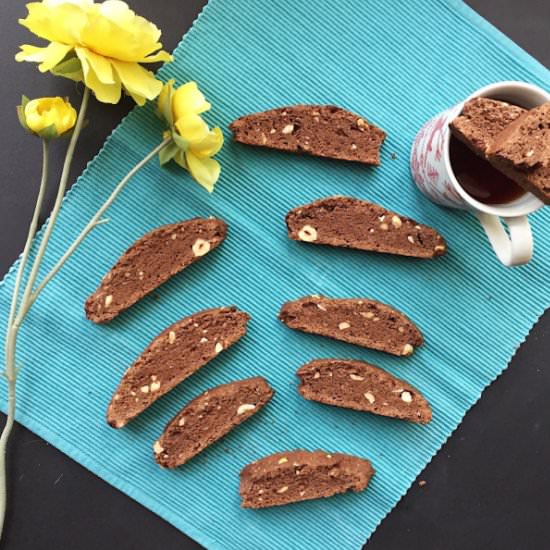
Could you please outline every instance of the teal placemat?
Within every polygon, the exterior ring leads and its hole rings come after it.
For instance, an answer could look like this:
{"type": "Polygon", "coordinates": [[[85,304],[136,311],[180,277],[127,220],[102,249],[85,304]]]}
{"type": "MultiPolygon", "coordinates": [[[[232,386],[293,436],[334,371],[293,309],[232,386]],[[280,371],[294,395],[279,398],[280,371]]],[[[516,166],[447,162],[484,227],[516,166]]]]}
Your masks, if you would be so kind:
{"type": "MultiPolygon", "coordinates": [[[[429,117],[455,103],[480,86],[498,80],[521,79],[549,87],[550,73],[459,2],[428,0],[397,2],[391,0],[290,2],[286,0],[213,0],[176,51],[175,62],[161,70],[162,78],[196,79],[214,105],[209,122],[223,126],[244,113],[296,102],[334,103],[357,111],[388,131],[380,168],[291,156],[228,143],[219,157],[224,168],[215,195],[209,196],[176,167],[166,170],[153,163],[138,175],[109,212],[110,223],[96,230],[37,302],[21,334],[19,358],[25,369],[20,377],[18,421],[210,549],[248,550],[263,549],[360,548],[450,434],[486,386],[501,373],[549,301],[544,290],[550,277],[549,209],[532,217],[536,243],[535,259],[526,267],[507,269],[498,264],[476,221],[468,214],[443,209],[426,201],[411,183],[408,166],[409,149],[416,131],[429,117]],[[172,322],[201,308],[235,303],[254,317],[246,337],[124,429],[115,432],[104,421],[106,407],[123,371],[158,332],[172,322]],[[218,215],[230,224],[229,238],[223,246],[107,326],[96,326],[84,319],[83,302],[118,256],[136,237],[156,226],[195,216],[218,215]],[[347,194],[375,201],[440,229],[451,248],[446,257],[430,262],[303,245],[287,239],[283,216],[292,207],[329,194],[347,194]],[[297,447],[340,451],[370,457],[378,471],[367,492],[262,511],[239,509],[238,473],[246,463],[270,452],[297,447]],[[288,330],[275,317],[282,302],[309,293],[333,296],[369,296],[392,304],[408,313],[424,331],[427,344],[410,358],[396,358],[288,330]],[[433,405],[434,421],[423,427],[306,402],[297,395],[294,372],[303,362],[319,357],[353,357],[373,362],[418,386],[433,405]],[[273,401],[265,410],[187,465],[175,471],[162,471],[152,460],[151,446],[169,418],[188,400],[210,386],[255,374],[265,375],[277,391],[273,401]]],[[[49,268],[124,173],[159,141],[161,126],[149,108],[133,110],[68,195],[44,268],[49,268]]],[[[5,319],[14,278],[12,269],[0,290],[0,319],[5,319]]]]}

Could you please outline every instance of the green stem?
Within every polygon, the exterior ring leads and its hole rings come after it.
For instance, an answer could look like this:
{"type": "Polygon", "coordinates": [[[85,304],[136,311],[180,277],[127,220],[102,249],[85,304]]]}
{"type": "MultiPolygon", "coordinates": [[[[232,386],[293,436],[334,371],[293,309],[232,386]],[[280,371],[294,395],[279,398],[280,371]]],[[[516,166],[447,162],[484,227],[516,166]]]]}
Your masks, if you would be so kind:
{"type": "Polygon", "coordinates": [[[5,359],[6,363],[4,375],[7,381],[8,396],[7,401],[7,414],[6,423],[0,437],[0,538],[3,528],[7,501],[6,478],[6,454],[7,444],[14,422],[16,399],[16,380],[17,372],[15,366],[16,338],[17,332],[13,325],[17,309],[19,293],[33,238],[36,232],[39,217],[47,185],[48,173],[48,141],[43,139],[43,157],[41,181],[34,212],[29,228],[26,241],[19,265],[14,286],[7,327],[5,350],[5,359]]]}
{"type": "Polygon", "coordinates": [[[126,185],[139,170],[152,159],[170,142],[171,138],[165,139],[131,169],[129,173],[120,181],[107,199],[74,241],[54,266],[34,289],[35,284],[46,249],[57,220],[65,192],[75,147],[82,128],[90,94],[89,89],[85,88],[79,113],[66,154],[55,203],[35,257],[26,283],[21,301],[18,308],[18,296],[31,245],[32,238],[35,233],[46,181],[47,161],[47,145],[43,146],[45,156],[42,181],[35,211],[16,280],[12,302],[10,309],[6,339],[6,360],[5,375],[8,385],[8,406],[6,423],[0,437],[0,541],[2,536],[5,518],[7,489],[6,456],[7,443],[14,423],[17,369],[15,368],[17,335],[22,322],[30,308],[46,285],[59,271],[65,263],[92,230],[99,225],[108,221],[100,219],[126,185]]]}
{"type": "Polygon", "coordinates": [[[13,325],[17,331],[29,309],[31,303],[29,299],[31,295],[42,261],[44,255],[59,214],[65,193],[66,186],[68,181],[72,159],[77,141],[84,123],[90,93],[89,89],[85,86],[82,101],[78,116],[67,150],[64,162],[58,190],[55,202],[50,217],[43,234],[24,292],[20,307],[13,325]]]}
{"type": "MultiPolygon", "coordinates": [[[[33,239],[38,225],[38,221],[41,210],[47,184],[48,164],[48,153],[49,143],[46,139],[42,140],[43,150],[43,154],[42,173],[39,191],[32,219],[30,224],[24,249],[20,261],[17,273],[12,297],[7,326],[8,330],[12,325],[16,314],[19,297],[20,288],[23,276],[28,259],[33,239]]],[[[9,340],[6,336],[6,357],[8,354],[7,345],[9,340]]]]}
{"type": "Polygon", "coordinates": [[[158,154],[172,139],[168,137],[159,144],[129,171],[127,175],[119,182],[113,191],[96,213],[63,255],[39,284],[29,299],[28,308],[32,305],[40,293],[49,282],[59,271],[68,259],[74,252],[92,230],[99,225],[107,222],[109,220],[101,220],[101,217],[117,197],[126,185],[138,171],[158,154]]]}
{"type": "MultiPolygon", "coordinates": [[[[0,541],[3,533],[7,502],[7,485],[6,456],[7,446],[15,418],[17,369],[15,365],[17,338],[19,328],[29,308],[28,302],[46,249],[52,232],[55,226],[64,195],[69,175],[71,163],[77,141],[83,126],[90,94],[89,89],[85,87],[81,105],[78,116],[67,150],[55,203],[45,229],[36,255],[33,261],[28,279],[25,286],[22,298],[18,308],[17,303],[20,285],[24,273],[21,264],[16,281],[17,293],[12,300],[6,338],[5,376],[8,388],[6,423],[0,436],[0,541]]],[[[27,252],[25,259],[26,265],[32,238],[30,230],[25,248],[27,252]]]]}

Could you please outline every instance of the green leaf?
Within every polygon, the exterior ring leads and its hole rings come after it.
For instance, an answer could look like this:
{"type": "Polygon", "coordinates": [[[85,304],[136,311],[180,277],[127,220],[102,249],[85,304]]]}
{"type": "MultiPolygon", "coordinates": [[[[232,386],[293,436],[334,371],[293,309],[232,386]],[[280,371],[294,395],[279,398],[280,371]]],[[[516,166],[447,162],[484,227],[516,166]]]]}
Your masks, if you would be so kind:
{"type": "Polygon", "coordinates": [[[22,127],[27,131],[31,133],[32,133],[28,126],[26,122],[25,114],[24,112],[26,104],[29,102],[29,98],[27,96],[23,95],[22,94],[21,100],[21,104],[16,107],[16,108],[18,119],[22,127]]]}
{"type": "Polygon", "coordinates": [[[175,131],[172,131],[172,136],[171,136],[173,140],[176,144],[179,149],[184,152],[187,151],[188,147],[188,142],[181,136],[175,131]]]}
{"type": "Polygon", "coordinates": [[[174,160],[179,166],[186,170],[188,170],[188,168],[187,163],[185,158],[185,154],[182,150],[178,150],[178,153],[175,155],[174,160]]]}
{"type": "Polygon", "coordinates": [[[174,158],[174,157],[179,151],[179,147],[173,142],[171,142],[164,147],[164,148],[160,150],[159,155],[160,165],[162,166],[164,165],[174,158]]]}
{"type": "Polygon", "coordinates": [[[61,76],[78,82],[84,80],[81,63],[77,56],[72,56],[74,57],[69,57],[62,61],[50,70],[51,73],[57,76],[61,76]]]}
{"type": "Polygon", "coordinates": [[[24,108],[23,104],[16,107],[17,113],[18,118],[21,125],[27,132],[31,132],[27,125],[24,113],[24,108]]]}
{"type": "Polygon", "coordinates": [[[58,137],[58,135],[56,127],[53,123],[38,132],[37,131],[38,135],[44,139],[53,139],[58,137]]]}

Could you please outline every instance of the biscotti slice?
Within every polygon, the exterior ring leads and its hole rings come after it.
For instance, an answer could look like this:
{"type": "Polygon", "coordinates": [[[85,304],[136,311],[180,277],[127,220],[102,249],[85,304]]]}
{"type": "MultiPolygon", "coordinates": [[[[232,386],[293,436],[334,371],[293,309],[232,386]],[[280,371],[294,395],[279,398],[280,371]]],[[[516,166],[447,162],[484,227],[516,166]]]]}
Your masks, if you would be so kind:
{"type": "Polygon", "coordinates": [[[487,152],[487,158],[492,165],[529,192],[533,194],[546,204],[550,204],[550,102],[549,102],[528,111],[509,125],[495,137],[487,152]]]}
{"type": "Polygon", "coordinates": [[[162,226],[146,234],[139,239],[124,253],[102,281],[99,287],[86,301],[85,308],[87,318],[97,323],[109,321],[188,266],[215,248],[226,238],[227,226],[223,220],[196,218],[178,223],[162,226]]]}
{"type": "Polygon", "coordinates": [[[461,114],[450,123],[450,128],[453,135],[478,155],[484,158],[491,143],[497,134],[520,116],[526,112],[523,108],[505,102],[483,97],[472,99],[465,103],[461,114]]]}
{"type": "Polygon", "coordinates": [[[247,313],[239,311],[234,307],[223,307],[198,312],[175,323],[158,335],[125,373],[108,407],[107,420],[112,427],[121,428],[146,409],[158,399],[236,342],[245,334],[249,317],[247,313]]]}
{"type": "Polygon", "coordinates": [[[418,328],[404,314],[385,304],[366,298],[335,299],[314,295],[285,303],[280,310],[279,319],[290,328],[335,339],[400,356],[411,355],[416,347],[423,343],[423,338],[418,328]]]}
{"type": "Polygon", "coordinates": [[[297,374],[300,380],[299,393],[306,399],[326,404],[424,424],[428,423],[433,418],[430,405],[417,389],[381,369],[362,361],[337,359],[320,359],[309,362],[298,369],[297,374]]]}
{"type": "Polygon", "coordinates": [[[263,377],[255,377],[221,385],[207,391],[187,404],[171,421],[166,427],[160,439],[156,441],[153,447],[156,462],[164,468],[175,468],[185,463],[189,460],[260,410],[270,400],[274,392],[263,377]]]}
{"type": "Polygon", "coordinates": [[[359,492],[365,489],[374,474],[374,469],[368,460],[349,455],[319,451],[294,450],[274,454],[263,458],[248,465],[240,472],[240,492],[243,508],[264,508],[308,500],[328,497],[349,491],[359,492]]]}
{"type": "Polygon", "coordinates": [[[245,144],[298,153],[349,161],[354,161],[371,165],[380,165],[379,150],[386,136],[385,132],[367,121],[362,117],[342,108],[331,105],[297,105],[278,108],[244,116],[231,123],[230,128],[233,132],[235,140],[245,144]]]}
{"type": "Polygon", "coordinates": [[[431,258],[444,254],[446,250],[446,243],[440,234],[429,226],[423,225],[411,219],[372,203],[354,198],[334,196],[323,199],[292,209],[285,218],[290,239],[311,243],[421,258],[431,258]]]}

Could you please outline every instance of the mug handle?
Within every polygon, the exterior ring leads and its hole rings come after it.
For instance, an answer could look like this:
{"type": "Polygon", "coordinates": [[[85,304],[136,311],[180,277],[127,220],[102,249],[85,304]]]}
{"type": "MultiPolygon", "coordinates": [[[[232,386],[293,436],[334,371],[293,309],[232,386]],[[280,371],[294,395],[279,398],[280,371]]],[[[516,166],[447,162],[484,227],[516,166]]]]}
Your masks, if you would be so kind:
{"type": "Polygon", "coordinates": [[[502,219],[506,224],[509,231],[509,236],[506,232],[501,219],[497,216],[478,211],[474,213],[483,227],[497,256],[502,263],[507,266],[515,266],[525,264],[531,260],[533,253],[533,239],[531,230],[527,216],[511,217],[503,217],[502,219]]]}

